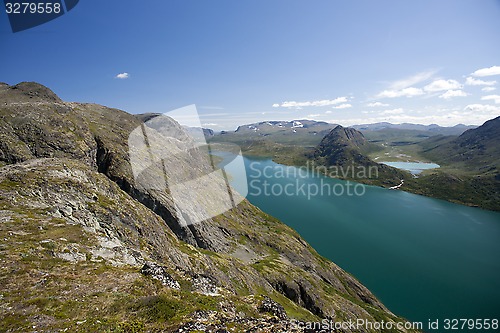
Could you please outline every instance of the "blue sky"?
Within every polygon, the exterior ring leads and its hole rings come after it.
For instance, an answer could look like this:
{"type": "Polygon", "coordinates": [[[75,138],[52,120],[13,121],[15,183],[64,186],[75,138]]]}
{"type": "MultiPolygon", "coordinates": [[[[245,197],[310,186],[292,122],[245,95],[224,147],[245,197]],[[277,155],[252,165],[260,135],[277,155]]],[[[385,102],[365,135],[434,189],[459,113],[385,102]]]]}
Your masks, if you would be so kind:
{"type": "Polygon", "coordinates": [[[46,85],[67,101],[92,102],[122,109],[132,113],[164,112],[195,103],[205,126],[217,129],[234,129],[237,125],[266,120],[316,119],[348,125],[381,121],[450,125],[460,123],[479,124],[500,114],[500,46],[498,35],[500,31],[500,0],[338,1],[245,0],[239,1],[146,0],[142,1],[115,0],[82,0],[75,8],[64,16],[38,27],[12,34],[5,12],[0,13],[0,81],[13,84],[23,81],[36,81],[46,85]]]}

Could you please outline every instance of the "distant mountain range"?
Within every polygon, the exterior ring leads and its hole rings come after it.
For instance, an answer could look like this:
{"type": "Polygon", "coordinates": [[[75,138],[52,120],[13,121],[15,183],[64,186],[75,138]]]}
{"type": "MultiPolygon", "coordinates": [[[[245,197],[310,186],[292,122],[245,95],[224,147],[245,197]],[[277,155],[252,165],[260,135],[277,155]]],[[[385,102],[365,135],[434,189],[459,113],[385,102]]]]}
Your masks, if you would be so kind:
{"type": "Polygon", "coordinates": [[[401,189],[412,192],[468,205],[477,206],[500,211],[500,119],[496,118],[478,127],[474,126],[458,125],[451,127],[444,127],[436,125],[401,124],[380,123],[354,126],[347,128],[338,125],[310,120],[276,121],[262,122],[240,126],[236,131],[216,134],[211,138],[211,142],[230,142],[240,145],[244,153],[261,156],[272,156],[277,163],[300,165],[311,161],[324,166],[377,166],[380,172],[379,179],[358,179],[357,181],[389,187],[404,178],[405,184],[401,189]],[[377,163],[368,156],[380,156],[377,160],[384,161],[384,157],[404,161],[410,158],[414,160],[426,159],[441,165],[441,168],[424,173],[417,179],[406,172],[377,163]]]}
{"type": "Polygon", "coordinates": [[[389,129],[405,130],[420,131],[424,131],[429,132],[435,135],[437,134],[446,135],[458,135],[462,134],[466,130],[475,128],[478,126],[460,124],[450,127],[446,127],[440,126],[436,124],[426,125],[406,123],[398,124],[394,124],[386,122],[379,122],[379,123],[356,125],[350,126],[353,128],[362,131],[377,131],[389,129]]]}
{"type": "Polygon", "coordinates": [[[282,144],[286,145],[290,144],[304,146],[314,146],[332,129],[336,126],[335,124],[301,119],[303,120],[281,121],[266,121],[239,126],[234,132],[223,131],[219,135],[225,136],[219,140],[226,141],[239,142],[241,143],[246,140],[266,140],[275,144],[282,144]]]}
{"type": "MultiPolygon", "coordinates": [[[[300,119],[302,120],[280,121],[265,121],[243,125],[239,126],[235,131],[224,131],[215,134],[229,136],[226,140],[239,140],[236,138],[271,139],[276,143],[287,144],[292,143],[306,146],[318,144],[321,140],[329,131],[338,125],[321,121],[308,120],[300,119]]],[[[437,125],[424,125],[404,123],[402,124],[393,124],[385,122],[380,123],[355,125],[349,127],[370,135],[369,137],[379,138],[381,135],[388,136],[394,135],[401,136],[408,134],[415,135],[425,138],[437,135],[459,135],[469,129],[475,128],[478,126],[466,125],[461,124],[451,127],[445,127],[437,125]]]]}
{"type": "Polygon", "coordinates": [[[239,126],[235,132],[238,133],[252,132],[256,133],[260,135],[265,135],[270,133],[281,132],[292,132],[290,133],[306,132],[314,134],[325,130],[330,129],[336,126],[335,124],[310,120],[293,120],[291,121],[266,121],[245,125],[239,126]]]}
{"type": "MultiPolygon", "coordinates": [[[[310,153],[332,129],[338,125],[321,121],[307,120],[302,119],[287,121],[263,121],[239,126],[235,131],[224,131],[207,136],[207,140],[213,143],[231,143],[239,145],[244,153],[260,156],[273,156],[277,162],[288,164],[302,164],[305,160],[304,153],[310,153]]],[[[428,125],[378,123],[367,125],[356,125],[351,128],[361,131],[368,142],[375,144],[381,149],[385,147],[414,145],[423,140],[439,135],[457,135],[474,126],[459,125],[452,127],[443,127],[436,125],[428,125]]],[[[377,150],[375,146],[370,146],[372,151],[377,150]]],[[[394,155],[398,155],[398,152],[390,151],[394,155]]]]}
{"type": "Polygon", "coordinates": [[[231,143],[239,145],[244,153],[251,155],[262,156],[271,156],[276,157],[279,162],[286,164],[300,164],[305,158],[303,151],[305,149],[313,149],[331,129],[337,125],[324,122],[320,122],[309,120],[293,120],[291,121],[268,121],[249,124],[240,126],[234,132],[224,131],[209,138],[210,143],[231,143]]]}

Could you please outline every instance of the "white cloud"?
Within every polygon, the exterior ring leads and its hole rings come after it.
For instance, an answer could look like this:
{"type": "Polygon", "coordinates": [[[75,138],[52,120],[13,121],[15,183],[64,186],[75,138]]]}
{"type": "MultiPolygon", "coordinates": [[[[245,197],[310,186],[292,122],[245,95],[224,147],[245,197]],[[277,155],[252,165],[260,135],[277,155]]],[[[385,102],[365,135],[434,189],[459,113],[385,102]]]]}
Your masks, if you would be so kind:
{"type": "Polygon", "coordinates": [[[220,126],[216,123],[203,123],[202,126],[220,126]]]}
{"type": "Polygon", "coordinates": [[[390,105],[388,104],[387,104],[379,102],[374,102],[372,103],[368,103],[367,106],[370,107],[386,107],[390,105]]]}
{"type": "Polygon", "coordinates": [[[434,113],[430,114],[415,112],[409,112],[401,114],[388,114],[375,116],[371,117],[367,116],[362,118],[346,118],[328,119],[327,122],[349,126],[359,124],[367,124],[381,122],[388,122],[396,124],[406,123],[421,124],[427,125],[432,124],[438,124],[442,126],[453,126],[459,124],[480,125],[487,121],[500,115],[500,106],[475,104],[467,106],[465,109],[436,109],[434,113]]]}
{"type": "Polygon", "coordinates": [[[320,114],[310,114],[306,117],[311,118],[315,118],[320,116],[320,114]]]}
{"type": "Polygon", "coordinates": [[[428,70],[430,71],[426,71],[418,73],[414,75],[394,82],[390,85],[390,89],[388,90],[402,90],[416,84],[420,83],[429,79],[436,73],[436,70],[428,70]]]}
{"type": "Polygon", "coordinates": [[[115,76],[115,78],[120,79],[128,79],[130,77],[129,73],[125,72],[124,73],[120,73],[115,76]]]}
{"type": "Polygon", "coordinates": [[[394,108],[396,109],[384,110],[381,114],[395,115],[393,114],[400,114],[404,113],[404,112],[403,108],[394,108]]]}
{"type": "Polygon", "coordinates": [[[468,95],[467,93],[466,93],[462,90],[447,90],[447,91],[439,96],[441,98],[446,99],[450,99],[454,97],[464,97],[468,95]]]}
{"type": "Polygon", "coordinates": [[[278,107],[297,108],[308,107],[312,106],[317,107],[334,105],[347,102],[348,101],[346,97],[340,97],[333,100],[324,100],[308,101],[302,102],[290,101],[286,101],[280,104],[275,103],[272,107],[278,107]]]}
{"type": "Polygon", "coordinates": [[[494,87],[483,87],[481,90],[485,92],[490,92],[496,90],[496,88],[494,87]]]}
{"type": "Polygon", "coordinates": [[[494,81],[485,81],[478,79],[473,78],[471,77],[467,77],[465,84],[467,85],[476,86],[483,86],[481,85],[487,86],[491,86],[496,84],[498,82],[494,81]]]}
{"type": "Polygon", "coordinates": [[[478,104],[470,104],[465,107],[465,110],[469,110],[469,111],[485,113],[491,114],[497,116],[500,114],[500,107],[492,105],[478,104]]]}
{"type": "Polygon", "coordinates": [[[333,112],[329,110],[330,111],[326,111],[325,114],[331,114],[333,112]]]}
{"type": "Polygon", "coordinates": [[[406,97],[412,97],[422,95],[425,93],[421,90],[423,89],[413,87],[409,87],[399,90],[385,90],[378,94],[377,97],[380,98],[387,98],[406,97]]]}
{"type": "Polygon", "coordinates": [[[393,82],[389,85],[389,89],[383,91],[376,96],[379,98],[385,98],[408,97],[412,97],[421,95],[425,94],[423,90],[412,86],[430,79],[436,74],[437,70],[429,70],[427,71],[421,72],[409,77],[399,80],[393,82]]]}
{"type": "Polygon", "coordinates": [[[477,70],[473,73],[471,75],[478,77],[483,77],[487,76],[500,75],[500,66],[491,66],[493,67],[485,68],[484,68],[477,70]]]}
{"type": "Polygon", "coordinates": [[[351,104],[346,103],[336,106],[332,107],[335,109],[340,109],[351,108],[352,106],[351,104]]]}
{"type": "Polygon", "coordinates": [[[424,90],[428,92],[436,92],[440,91],[449,90],[448,91],[462,88],[461,84],[455,80],[447,80],[439,79],[441,80],[436,80],[429,84],[424,87],[424,90]]]}
{"type": "Polygon", "coordinates": [[[489,95],[481,97],[481,100],[493,100],[496,104],[500,104],[500,95],[489,95]]]}

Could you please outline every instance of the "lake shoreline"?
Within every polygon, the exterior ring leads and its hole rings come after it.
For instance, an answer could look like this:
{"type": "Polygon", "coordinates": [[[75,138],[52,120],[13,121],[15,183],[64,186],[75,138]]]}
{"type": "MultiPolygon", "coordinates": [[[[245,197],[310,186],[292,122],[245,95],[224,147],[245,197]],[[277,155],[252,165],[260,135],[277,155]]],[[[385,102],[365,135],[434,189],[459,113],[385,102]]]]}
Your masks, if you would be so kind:
{"type": "MultiPolygon", "coordinates": [[[[437,169],[430,169],[417,178],[409,175],[404,190],[406,192],[426,197],[441,200],[455,204],[487,211],[500,212],[500,201],[496,201],[486,205],[484,199],[491,194],[486,189],[484,194],[480,197],[476,196],[468,196],[467,193],[477,187],[486,187],[484,185],[491,181],[496,181],[490,177],[476,178],[467,175],[463,175],[459,178],[453,174],[447,172],[443,166],[437,169]],[[455,191],[451,189],[443,194],[443,186],[457,178],[462,180],[465,184],[466,190],[455,191]],[[433,181],[436,178],[438,182],[433,181]]],[[[266,156],[249,154],[242,152],[243,156],[250,158],[269,159],[276,163],[281,165],[298,167],[307,162],[307,160],[301,161],[301,163],[290,163],[288,159],[284,159],[280,156],[266,156]]],[[[368,180],[345,178],[339,178],[339,179],[355,181],[367,185],[375,186],[383,188],[388,188],[391,186],[387,186],[368,180]]],[[[398,185],[394,183],[392,186],[398,185]]]]}
{"type": "MultiPolygon", "coordinates": [[[[496,299],[486,296],[488,290],[476,297],[468,291],[480,285],[485,287],[500,277],[500,267],[495,269],[494,277],[486,275],[483,281],[476,276],[462,273],[462,266],[479,274],[488,274],[482,263],[467,258],[471,255],[455,255],[472,247],[481,254],[477,257],[488,258],[494,264],[491,246],[499,247],[493,238],[498,239],[500,214],[485,210],[472,210],[468,207],[404,191],[385,191],[379,186],[367,186],[367,196],[358,198],[326,197],[310,200],[306,198],[283,198],[275,197],[270,201],[268,196],[248,196],[250,201],[265,212],[275,216],[296,230],[321,254],[337,263],[355,276],[364,284],[394,312],[414,321],[462,315],[475,313],[474,306],[478,309],[475,316],[479,318],[479,313],[500,305],[487,306],[488,302],[494,304],[496,299]],[[495,231],[482,231],[478,237],[468,231],[468,225],[475,225],[474,220],[481,221],[484,229],[484,224],[495,231]],[[409,272],[418,279],[407,282],[409,272]],[[430,302],[437,303],[426,310],[426,305],[430,302]],[[467,304],[474,304],[469,308],[464,305],[464,296],[467,304]],[[461,288],[452,287],[460,281],[461,288]],[[369,199],[371,209],[364,204],[369,199]],[[481,236],[490,239],[480,241],[481,236]],[[432,302],[428,298],[438,297],[432,302]],[[444,263],[435,266],[436,261],[444,263]],[[414,283],[421,286],[416,289],[414,283]],[[380,198],[387,195],[387,200],[380,198]],[[369,222],[375,218],[377,222],[369,222]],[[443,300],[449,299],[444,305],[443,300]],[[472,240],[475,245],[469,244],[472,240]]],[[[246,162],[254,161],[274,168],[291,167],[273,162],[270,158],[257,160],[245,157],[246,162]]],[[[324,181],[334,184],[345,182],[342,180],[324,177],[324,181]]],[[[275,179],[271,181],[286,185],[286,179],[275,179]]]]}

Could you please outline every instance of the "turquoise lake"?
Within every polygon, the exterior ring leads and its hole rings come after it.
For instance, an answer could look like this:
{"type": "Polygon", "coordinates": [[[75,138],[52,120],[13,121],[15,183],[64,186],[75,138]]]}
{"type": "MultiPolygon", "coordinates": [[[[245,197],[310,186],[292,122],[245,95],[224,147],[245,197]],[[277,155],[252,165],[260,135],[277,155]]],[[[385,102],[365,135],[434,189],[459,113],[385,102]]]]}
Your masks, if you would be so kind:
{"type": "MultiPolygon", "coordinates": [[[[297,168],[280,165],[268,159],[256,159],[244,158],[248,180],[248,200],[267,213],[276,217],[299,232],[320,254],[330,259],[357,278],[366,286],[393,312],[410,320],[426,323],[431,320],[450,318],[489,319],[500,318],[500,213],[468,207],[396,190],[388,190],[379,187],[358,185],[358,194],[363,186],[364,191],[362,195],[347,195],[348,182],[316,175],[297,172],[297,168]],[[337,188],[336,192],[311,195],[297,189],[303,184],[307,188],[337,188]],[[277,193],[288,184],[288,193],[277,193]],[[346,189],[340,196],[340,188],[346,189]],[[269,193],[264,192],[266,186],[269,193]]],[[[232,178],[233,183],[238,187],[238,178],[232,178]]],[[[350,182],[351,192],[354,188],[350,182]]]]}
{"type": "Polygon", "coordinates": [[[425,170],[433,169],[441,167],[439,165],[434,163],[414,162],[378,162],[384,164],[391,166],[395,168],[401,169],[409,171],[413,174],[416,175],[420,173],[425,170]]]}

